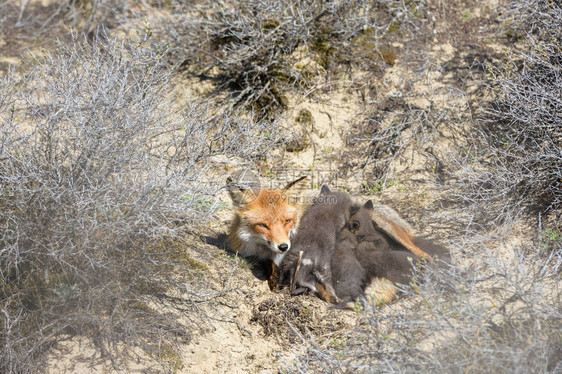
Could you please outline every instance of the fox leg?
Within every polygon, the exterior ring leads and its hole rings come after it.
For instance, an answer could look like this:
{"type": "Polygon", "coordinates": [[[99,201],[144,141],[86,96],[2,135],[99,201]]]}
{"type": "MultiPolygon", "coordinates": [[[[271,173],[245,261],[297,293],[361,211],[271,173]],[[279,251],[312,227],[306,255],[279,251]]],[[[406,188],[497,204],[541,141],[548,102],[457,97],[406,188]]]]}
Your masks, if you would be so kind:
{"type": "Polygon", "coordinates": [[[332,278],[329,264],[320,265],[320,271],[316,270],[316,266],[312,260],[299,258],[299,260],[296,269],[291,268],[291,278],[288,279],[291,284],[291,295],[298,295],[303,293],[308,289],[318,294],[321,299],[329,303],[337,303],[338,299],[332,284],[332,278]]]}
{"type": "MultiPolygon", "coordinates": [[[[338,298],[337,297],[332,287],[331,292],[328,287],[323,287],[325,286],[321,283],[317,283],[319,284],[316,284],[316,292],[321,299],[328,303],[333,304],[338,304],[339,302],[338,298]]],[[[330,287],[332,286],[327,285],[330,287]]]]}
{"type": "Polygon", "coordinates": [[[322,300],[329,303],[336,304],[339,302],[337,297],[333,288],[330,284],[323,284],[322,282],[306,281],[303,280],[298,282],[299,287],[291,291],[291,295],[294,296],[300,295],[308,290],[315,292],[322,300]]]}
{"type": "Polygon", "coordinates": [[[315,292],[320,298],[326,302],[334,304],[338,302],[336,297],[328,291],[326,287],[322,283],[303,281],[298,283],[301,286],[297,288],[291,292],[291,296],[296,296],[302,294],[308,290],[315,292]]]}
{"type": "Polygon", "coordinates": [[[274,263],[276,262],[271,261],[270,264],[271,268],[271,272],[269,277],[267,281],[268,281],[268,285],[271,291],[277,292],[280,290],[279,281],[279,267],[274,263]]]}
{"type": "Polygon", "coordinates": [[[313,275],[315,276],[318,281],[317,288],[317,292],[321,298],[325,301],[329,303],[338,303],[339,301],[333,286],[332,281],[332,277],[331,270],[329,264],[323,264],[320,268],[320,270],[313,271],[313,275]]]}
{"type": "Polygon", "coordinates": [[[317,293],[317,281],[313,274],[314,270],[314,264],[312,260],[308,259],[302,259],[302,261],[299,261],[298,271],[295,270],[293,273],[293,277],[291,283],[292,286],[291,291],[292,296],[303,294],[306,290],[310,290],[317,293]]]}
{"type": "Polygon", "coordinates": [[[299,294],[305,291],[301,288],[306,288],[318,294],[321,299],[330,303],[337,303],[338,299],[332,284],[332,276],[330,267],[328,262],[320,265],[320,266],[310,259],[302,259],[301,265],[297,275],[295,273],[295,278],[297,279],[296,283],[300,288],[292,292],[292,294],[299,294]]]}
{"type": "Polygon", "coordinates": [[[295,268],[294,266],[282,266],[279,270],[278,285],[283,288],[288,288],[292,291],[291,287],[292,285],[292,279],[294,278],[295,268]]]}

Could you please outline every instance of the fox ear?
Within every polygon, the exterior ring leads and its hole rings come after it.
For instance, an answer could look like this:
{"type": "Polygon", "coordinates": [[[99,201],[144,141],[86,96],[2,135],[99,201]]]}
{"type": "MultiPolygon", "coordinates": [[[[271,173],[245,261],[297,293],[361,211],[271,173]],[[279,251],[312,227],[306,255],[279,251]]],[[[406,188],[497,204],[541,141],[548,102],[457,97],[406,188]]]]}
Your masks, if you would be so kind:
{"type": "Polygon", "coordinates": [[[372,200],[368,200],[364,205],[364,209],[365,208],[369,210],[373,210],[374,208],[374,206],[372,200]]]}
{"type": "Polygon", "coordinates": [[[356,205],[352,205],[349,210],[349,215],[351,216],[359,211],[360,207],[356,205]]]}
{"type": "Polygon", "coordinates": [[[306,190],[308,186],[308,176],[303,176],[287,184],[282,190],[285,194],[293,196],[296,196],[300,194],[306,190]]]}
{"type": "Polygon", "coordinates": [[[249,203],[256,198],[255,193],[250,190],[245,189],[239,184],[233,181],[229,176],[226,181],[229,194],[235,207],[241,208],[249,203]]]}
{"type": "Polygon", "coordinates": [[[331,191],[328,186],[329,185],[323,184],[321,188],[320,195],[324,195],[330,193],[331,191]]]}

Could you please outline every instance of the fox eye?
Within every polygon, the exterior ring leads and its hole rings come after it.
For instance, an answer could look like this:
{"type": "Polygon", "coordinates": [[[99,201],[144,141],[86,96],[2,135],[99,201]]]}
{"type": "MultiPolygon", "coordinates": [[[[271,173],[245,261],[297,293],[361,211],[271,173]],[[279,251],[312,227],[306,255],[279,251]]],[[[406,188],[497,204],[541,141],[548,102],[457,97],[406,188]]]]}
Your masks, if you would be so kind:
{"type": "Polygon", "coordinates": [[[294,220],[290,218],[285,220],[285,224],[288,224],[292,222],[294,220]]]}
{"type": "Polygon", "coordinates": [[[256,226],[257,226],[268,229],[268,226],[266,224],[262,223],[257,223],[256,226]]]}
{"type": "Polygon", "coordinates": [[[350,223],[350,230],[353,231],[357,231],[360,227],[360,223],[355,221],[350,223]]]}

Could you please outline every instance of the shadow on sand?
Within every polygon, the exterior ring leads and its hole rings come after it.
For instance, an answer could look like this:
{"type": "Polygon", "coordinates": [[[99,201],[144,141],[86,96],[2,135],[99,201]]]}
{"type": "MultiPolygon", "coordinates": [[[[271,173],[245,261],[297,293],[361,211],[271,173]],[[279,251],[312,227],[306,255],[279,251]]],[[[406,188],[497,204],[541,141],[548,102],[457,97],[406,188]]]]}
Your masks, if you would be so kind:
{"type": "MultiPolygon", "coordinates": [[[[247,263],[253,275],[258,279],[263,281],[268,280],[271,274],[271,267],[267,261],[261,261],[256,258],[252,257],[245,257],[239,256],[241,260],[247,263]]],[[[225,251],[229,255],[233,257],[237,256],[236,252],[231,251],[227,243],[227,233],[221,233],[216,236],[209,236],[205,235],[199,236],[204,243],[212,245],[219,249],[225,251]]]]}

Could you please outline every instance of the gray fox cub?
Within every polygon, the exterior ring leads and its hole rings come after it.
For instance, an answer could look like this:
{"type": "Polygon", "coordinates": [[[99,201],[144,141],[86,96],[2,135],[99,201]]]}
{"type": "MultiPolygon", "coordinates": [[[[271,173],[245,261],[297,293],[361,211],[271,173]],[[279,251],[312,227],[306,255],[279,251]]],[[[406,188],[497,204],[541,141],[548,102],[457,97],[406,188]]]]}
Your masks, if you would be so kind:
{"type": "MultiPolygon", "coordinates": [[[[411,229],[402,220],[395,211],[385,206],[374,206],[371,199],[358,209],[352,209],[350,217],[344,228],[340,231],[331,264],[334,288],[337,296],[342,300],[339,306],[351,308],[358,297],[364,297],[365,289],[374,278],[385,278],[392,282],[405,284],[409,282],[411,278],[412,264],[421,258],[428,258],[437,255],[440,260],[449,260],[449,254],[446,248],[427,238],[414,238],[411,234],[411,229]],[[380,227],[377,223],[382,223],[380,227]]],[[[388,288],[384,290],[385,294],[380,302],[385,303],[395,299],[397,289],[388,288]]]]}
{"type": "Polygon", "coordinates": [[[323,185],[319,196],[312,206],[304,213],[297,233],[289,250],[280,265],[279,274],[279,285],[289,287],[294,295],[301,293],[309,289],[315,292],[324,300],[331,303],[337,302],[336,293],[333,287],[332,278],[331,260],[336,246],[337,236],[348,220],[353,200],[347,193],[331,191],[328,186],[323,185]]]}

